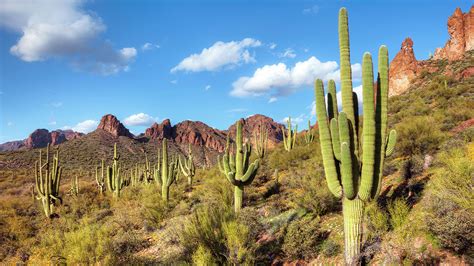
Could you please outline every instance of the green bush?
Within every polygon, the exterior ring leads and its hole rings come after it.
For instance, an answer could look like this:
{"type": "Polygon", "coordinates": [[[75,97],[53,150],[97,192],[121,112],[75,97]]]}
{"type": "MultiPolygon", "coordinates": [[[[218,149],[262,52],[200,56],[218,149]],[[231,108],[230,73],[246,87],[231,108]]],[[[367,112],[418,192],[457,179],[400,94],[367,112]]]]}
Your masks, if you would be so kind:
{"type": "Polygon", "coordinates": [[[305,177],[295,180],[298,186],[301,191],[301,195],[296,197],[297,205],[301,208],[303,208],[311,212],[316,215],[324,215],[340,208],[340,202],[332,194],[327,187],[326,182],[322,177],[305,177]]]}
{"type": "Polygon", "coordinates": [[[409,206],[406,203],[404,199],[399,198],[389,203],[388,207],[388,211],[390,215],[390,224],[393,229],[396,229],[401,227],[405,222],[410,210],[409,206]]]}
{"type": "Polygon", "coordinates": [[[387,232],[389,228],[389,219],[387,214],[385,210],[381,209],[376,201],[368,203],[365,209],[364,223],[367,229],[366,237],[368,242],[372,242],[376,240],[381,238],[381,236],[387,232]]]}
{"type": "Polygon", "coordinates": [[[429,229],[435,236],[443,247],[450,249],[459,254],[466,254],[474,259],[474,249],[472,243],[474,243],[474,210],[474,196],[472,192],[474,185],[474,165],[468,151],[464,148],[457,148],[450,151],[441,153],[438,157],[431,181],[428,186],[428,194],[429,198],[427,223],[429,229]]]}
{"type": "Polygon", "coordinates": [[[202,246],[199,246],[195,252],[193,253],[192,258],[193,265],[202,266],[216,266],[218,265],[214,259],[211,251],[210,251],[206,248],[202,246]]]}
{"type": "Polygon", "coordinates": [[[288,226],[286,234],[284,238],[282,249],[286,256],[291,259],[305,259],[307,260],[316,257],[321,249],[321,245],[327,237],[327,233],[321,231],[319,221],[319,219],[315,219],[312,217],[306,216],[301,219],[294,221],[288,226]]]}
{"type": "Polygon", "coordinates": [[[433,153],[439,146],[444,139],[444,135],[440,130],[435,120],[427,116],[416,116],[414,117],[407,117],[396,127],[398,133],[396,151],[401,155],[410,156],[416,154],[421,154],[421,155],[433,153]]]}

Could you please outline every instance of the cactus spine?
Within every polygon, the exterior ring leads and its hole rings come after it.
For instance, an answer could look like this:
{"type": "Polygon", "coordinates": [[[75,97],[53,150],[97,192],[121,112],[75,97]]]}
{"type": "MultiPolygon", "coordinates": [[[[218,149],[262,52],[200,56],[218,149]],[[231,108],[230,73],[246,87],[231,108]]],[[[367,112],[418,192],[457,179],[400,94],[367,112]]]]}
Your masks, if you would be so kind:
{"type": "Polygon", "coordinates": [[[346,8],[342,8],[339,13],[339,36],[341,67],[341,78],[342,112],[338,113],[334,81],[329,81],[328,98],[328,108],[326,108],[323,84],[318,78],[315,85],[316,107],[316,113],[319,125],[320,142],[326,179],[330,191],[338,198],[343,198],[343,209],[345,244],[345,262],[349,265],[359,264],[360,250],[362,235],[362,220],[364,203],[377,197],[380,191],[384,157],[390,155],[395,145],[396,132],[392,130],[387,139],[388,67],[388,49],[382,45],[379,50],[379,58],[377,90],[377,98],[374,98],[373,70],[371,54],[365,53],[363,57],[363,109],[364,113],[362,141],[359,141],[357,96],[352,90],[352,84],[349,45],[348,20],[346,8]]]}
{"type": "Polygon", "coordinates": [[[119,163],[120,155],[117,154],[117,146],[115,142],[114,147],[114,149],[113,164],[107,168],[107,183],[109,191],[113,192],[113,196],[116,197],[120,197],[120,193],[124,186],[124,183],[121,176],[119,163]]]}
{"type": "Polygon", "coordinates": [[[40,150],[39,156],[39,160],[35,162],[35,179],[37,195],[36,199],[42,202],[44,212],[46,217],[50,218],[53,211],[54,206],[56,202],[62,203],[62,199],[59,195],[59,189],[62,171],[62,169],[59,165],[59,151],[53,156],[52,165],[50,169],[49,150],[50,145],[48,143],[46,150],[46,161],[43,165],[42,158],[42,151],[40,150]]]}
{"type": "Polygon", "coordinates": [[[193,178],[195,174],[195,166],[193,160],[193,156],[191,146],[189,143],[188,150],[188,157],[183,160],[180,157],[179,164],[182,174],[187,177],[189,187],[190,186],[192,185],[193,178]]]}
{"type": "Polygon", "coordinates": [[[244,188],[252,182],[256,175],[259,165],[260,159],[256,159],[253,163],[249,163],[251,152],[251,146],[247,143],[243,144],[242,127],[241,121],[239,120],[236,127],[236,154],[234,157],[229,150],[230,142],[228,137],[225,152],[221,163],[218,157],[218,164],[220,169],[234,187],[234,208],[235,212],[239,212],[242,207],[244,188]]]}
{"type": "Polygon", "coordinates": [[[254,140],[256,148],[256,153],[259,158],[263,159],[266,153],[267,148],[268,136],[268,132],[269,131],[264,128],[262,122],[259,126],[259,130],[254,132],[254,140]]]}
{"type": "Polygon", "coordinates": [[[305,142],[308,144],[314,141],[315,136],[314,135],[313,131],[311,127],[311,122],[312,121],[308,120],[308,130],[305,135],[305,142]]]}
{"type": "Polygon", "coordinates": [[[99,193],[102,195],[105,190],[105,183],[104,166],[105,164],[103,158],[101,161],[101,173],[99,176],[99,166],[96,167],[96,182],[99,189],[99,193]]]}
{"type": "Polygon", "coordinates": [[[295,130],[292,130],[292,128],[291,117],[289,117],[287,121],[287,137],[284,132],[285,131],[284,128],[282,129],[283,135],[283,141],[285,150],[289,152],[290,151],[294,148],[296,141],[297,129],[297,125],[295,126],[295,130]]]}
{"type": "Polygon", "coordinates": [[[168,163],[168,162],[167,139],[163,139],[162,146],[162,154],[161,175],[162,197],[162,198],[165,202],[167,204],[169,200],[169,189],[170,187],[176,179],[176,178],[178,171],[178,159],[176,158],[172,159],[170,163],[168,163]]]}

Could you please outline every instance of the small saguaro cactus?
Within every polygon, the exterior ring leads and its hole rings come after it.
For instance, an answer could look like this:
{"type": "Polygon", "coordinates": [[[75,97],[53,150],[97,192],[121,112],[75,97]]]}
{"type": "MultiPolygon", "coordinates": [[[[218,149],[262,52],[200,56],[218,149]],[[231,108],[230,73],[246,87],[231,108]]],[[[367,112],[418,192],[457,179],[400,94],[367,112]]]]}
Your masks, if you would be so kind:
{"type": "Polygon", "coordinates": [[[183,160],[181,157],[179,160],[179,164],[181,171],[182,172],[184,176],[186,176],[188,181],[188,185],[191,186],[192,184],[193,178],[195,174],[195,165],[193,160],[193,156],[191,146],[191,144],[189,144],[188,149],[188,157],[183,160]]]}
{"type": "Polygon", "coordinates": [[[96,183],[98,187],[99,191],[100,194],[102,195],[105,190],[105,174],[104,176],[105,163],[103,159],[101,161],[101,169],[100,173],[101,173],[99,176],[99,166],[96,167],[96,176],[95,174],[96,179],[96,183]]]}
{"type": "Polygon", "coordinates": [[[294,148],[296,142],[297,130],[297,125],[295,126],[295,130],[292,130],[291,116],[287,120],[287,135],[285,135],[285,130],[286,129],[282,128],[283,136],[283,141],[285,150],[289,152],[290,151],[294,148]]]}
{"type": "Polygon", "coordinates": [[[235,150],[236,152],[235,156],[229,152],[230,141],[228,136],[227,143],[224,155],[221,161],[218,157],[218,164],[221,171],[227,178],[234,187],[234,209],[236,213],[240,211],[242,207],[244,187],[250,184],[256,176],[259,165],[260,159],[256,159],[253,163],[249,163],[251,152],[251,145],[248,143],[243,144],[242,127],[241,121],[239,120],[236,127],[236,139],[235,150]]]}
{"type": "Polygon", "coordinates": [[[77,196],[79,193],[78,176],[76,174],[74,179],[73,177],[71,180],[71,184],[70,195],[75,196],[77,196]]]}
{"type": "Polygon", "coordinates": [[[153,181],[153,175],[151,167],[151,163],[149,161],[146,152],[145,154],[145,163],[143,169],[143,181],[147,183],[149,183],[153,181]]]}
{"type": "Polygon", "coordinates": [[[254,140],[256,148],[256,153],[259,158],[263,159],[265,155],[267,150],[268,134],[268,130],[267,130],[263,127],[263,123],[259,125],[259,129],[258,131],[254,131],[254,140]]]}
{"type": "Polygon", "coordinates": [[[140,182],[140,170],[138,164],[136,164],[134,168],[133,166],[130,170],[130,175],[131,185],[133,186],[137,186],[140,182]]]}
{"type": "Polygon", "coordinates": [[[158,147],[157,152],[157,163],[153,165],[153,178],[156,184],[160,187],[161,187],[161,162],[160,151],[158,147]]]}
{"type": "Polygon", "coordinates": [[[305,136],[305,142],[308,144],[314,141],[315,136],[314,135],[311,125],[311,121],[309,119],[308,122],[308,131],[306,132],[304,138],[305,136]]]}
{"type": "Polygon", "coordinates": [[[59,164],[59,151],[56,151],[56,153],[53,157],[52,163],[52,167],[50,167],[49,153],[49,149],[50,145],[48,143],[46,150],[46,160],[43,165],[42,156],[43,158],[41,149],[39,155],[39,160],[35,162],[35,179],[37,195],[36,199],[42,202],[44,212],[47,218],[51,218],[53,211],[54,206],[56,202],[62,203],[62,199],[59,195],[59,191],[62,169],[59,164]]]}
{"type": "Polygon", "coordinates": [[[163,139],[162,146],[162,154],[161,173],[161,177],[160,182],[162,189],[162,197],[163,201],[167,204],[169,200],[169,189],[171,185],[175,182],[178,171],[178,161],[177,157],[171,159],[171,161],[169,164],[168,160],[167,139],[163,139]]]}
{"type": "Polygon", "coordinates": [[[112,192],[114,197],[120,197],[120,193],[124,186],[124,183],[121,176],[119,163],[120,155],[117,154],[117,146],[115,142],[114,147],[114,149],[113,164],[107,168],[107,180],[108,190],[112,192]]]}
{"type": "Polygon", "coordinates": [[[326,110],[323,82],[318,79],[315,84],[316,114],[318,121],[321,150],[326,179],[329,189],[335,197],[342,198],[345,244],[345,262],[349,265],[360,264],[360,250],[362,238],[362,227],[364,204],[369,201],[374,199],[379,195],[381,186],[384,158],[392,153],[396,140],[396,133],[393,129],[387,137],[387,113],[389,81],[388,76],[388,49],[382,45],[379,50],[377,84],[374,98],[374,82],[372,59],[369,53],[364,53],[362,67],[363,107],[363,130],[361,138],[359,137],[357,96],[352,89],[347,10],[343,7],[339,13],[339,37],[341,68],[341,80],[342,112],[338,112],[334,82],[329,82],[328,97],[328,106],[326,110]]]}

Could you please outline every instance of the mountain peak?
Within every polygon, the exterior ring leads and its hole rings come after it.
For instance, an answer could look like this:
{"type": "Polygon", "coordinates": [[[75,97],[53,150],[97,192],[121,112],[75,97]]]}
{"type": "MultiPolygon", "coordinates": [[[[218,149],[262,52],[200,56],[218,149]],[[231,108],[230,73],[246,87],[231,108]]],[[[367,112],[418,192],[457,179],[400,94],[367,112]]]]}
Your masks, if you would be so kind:
{"type": "Polygon", "coordinates": [[[105,131],[117,137],[120,136],[124,136],[132,138],[133,136],[130,132],[117,118],[117,117],[111,114],[107,114],[102,117],[100,122],[97,128],[105,131]]]}

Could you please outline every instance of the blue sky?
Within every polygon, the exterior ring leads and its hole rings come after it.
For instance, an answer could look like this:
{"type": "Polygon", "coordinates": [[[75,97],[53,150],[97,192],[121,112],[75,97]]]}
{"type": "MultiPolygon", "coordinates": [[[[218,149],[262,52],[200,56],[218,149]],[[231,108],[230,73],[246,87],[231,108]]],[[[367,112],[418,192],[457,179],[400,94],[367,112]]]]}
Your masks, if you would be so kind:
{"type": "Polygon", "coordinates": [[[388,45],[391,59],[397,53],[404,38],[409,36],[413,39],[416,57],[423,60],[438,47],[442,47],[448,38],[446,22],[457,6],[465,12],[470,8],[470,1],[211,1],[154,1],[0,0],[0,142],[24,138],[36,128],[54,129],[69,128],[87,132],[95,128],[102,115],[109,113],[115,114],[133,133],[141,133],[154,121],[170,118],[174,124],[186,119],[202,121],[216,128],[225,129],[238,118],[260,113],[281,121],[288,116],[293,116],[304,128],[309,118],[315,121],[311,108],[314,96],[311,83],[317,77],[326,79],[337,78],[339,62],[337,31],[338,9],[344,6],[348,9],[352,60],[356,73],[364,51],[370,51],[375,57],[380,44],[388,45]]]}

